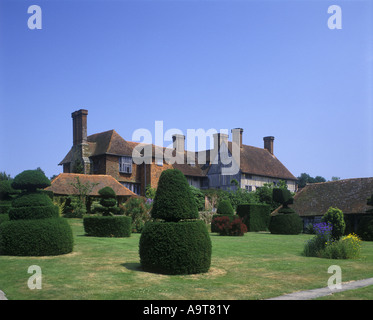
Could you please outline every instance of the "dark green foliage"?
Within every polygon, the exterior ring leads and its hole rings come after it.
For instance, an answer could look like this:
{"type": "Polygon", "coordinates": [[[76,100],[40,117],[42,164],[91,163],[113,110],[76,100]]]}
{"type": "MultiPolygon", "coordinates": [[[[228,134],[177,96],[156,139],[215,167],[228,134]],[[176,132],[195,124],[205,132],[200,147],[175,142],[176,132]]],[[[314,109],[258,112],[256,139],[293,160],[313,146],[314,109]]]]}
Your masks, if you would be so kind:
{"type": "Polygon", "coordinates": [[[53,203],[49,196],[47,194],[40,192],[35,192],[31,193],[24,193],[12,201],[12,207],[16,207],[17,208],[21,207],[34,206],[49,206],[53,205],[53,203]]]}
{"type": "Polygon", "coordinates": [[[271,216],[269,227],[269,231],[273,234],[298,234],[302,232],[303,228],[303,222],[302,220],[297,213],[290,213],[288,214],[280,214],[273,216],[271,216]]]}
{"type": "Polygon", "coordinates": [[[333,228],[332,229],[332,237],[335,241],[336,240],[340,239],[343,235],[345,230],[346,224],[344,218],[343,212],[340,209],[336,208],[330,207],[326,213],[324,215],[320,221],[325,222],[331,224],[333,228]]]}
{"type": "Polygon", "coordinates": [[[240,216],[247,227],[248,231],[252,232],[263,231],[267,231],[269,226],[270,218],[270,206],[266,204],[245,204],[237,206],[237,215],[240,216]]]}
{"type": "Polygon", "coordinates": [[[73,237],[71,229],[67,221],[62,218],[51,218],[53,219],[31,220],[22,220],[3,222],[0,226],[0,254],[3,255],[28,256],[40,256],[57,255],[69,253],[73,250],[73,237]]]}
{"type": "Polygon", "coordinates": [[[190,186],[191,191],[197,206],[198,211],[203,211],[205,208],[205,197],[202,191],[199,189],[193,186],[190,186]]]}
{"type": "Polygon", "coordinates": [[[89,216],[83,218],[83,223],[85,232],[87,236],[104,237],[131,237],[131,232],[132,218],[125,216],[89,216]]]}
{"type": "Polygon", "coordinates": [[[215,222],[216,218],[219,218],[223,216],[226,217],[228,217],[230,222],[238,218],[241,218],[237,215],[232,214],[230,215],[225,215],[217,214],[212,216],[211,225],[211,232],[216,233],[214,232],[219,232],[219,230],[215,222]]]}
{"type": "Polygon", "coordinates": [[[10,180],[3,180],[1,181],[0,182],[0,201],[5,200],[11,200],[13,195],[20,192],[12,188],[11,183],[13,182],[10,180]]]}
{"type": "Polygon", "coordinates": [[[190,274],[208,272],[211,262],[211,253],[212,249],[211,242],[206,226],[202,220],[195,221],[165,222],[150,222],[146,224],[141,236],[139,249],[141,265],[145,271],[155,272],[165,274],[190,274]]]}
{"type": "Polygon", "coordinates": [[[156,194],[154,200],[153,207],[151,213],[152,218],[157,219],[162,219],[166,221],[178,221],[184,219],[197,219],[199,216],[197,207],[187,181],[182,172],[176,169],[169,169],[164,171],[163,171],[160,177],[156,194]]]}
{"type": "Polygon", "coordinates": [[[49,181],[41,170],[27,170],[16,176],[12,184],[13,188],[24,189],[23,193],[12,201],[12,206],[9,212],[9,217],[10,221],[2,223],[0,227],[0,254],[7,255],[37,256],[50,255],[56,255],[68,253],[73,250],[73,242],[72,231],[67,221],[59,217],[59,207],[54,205],[48,194],[42,191],[37,191],[38,188],[42,188],[51,185],[49,181]]]}
{"type": "MultiPolygon", "coordinates": [[[[372,206],[373,206],[373,193],[367,200],[367,205],[372,206]]],[[[369,210],[368,208],[366,212],[371,213],[373,213],[373,208],[370,208],[369,210]]]]}
{"type": "Polygon", "coordinates": [[[150,215],[149,213],[151,209],[151,205],[150,201],[148,201],[143,197],[130,197],[126,202],[123,207],[124,214],[132,218],[132,232],[137,232],[141,233],[146,222],[150,221],[150,215]]]}
{"type": "Polygon", "coordinates": [[[11,201],[0,201],[0,215],[3,214],[8,214],[9,211],[11,207],[11,201]]]}
{"type": "Polygon", "coordinates": [[[51,185],[50,180],[44,175],[42,171],[38,170],[26,170],[16,176],[11,184],[12,188],[19,190],[35,191],[38,189],[43,189],[51,185]]]}
{"type": "Polygon", "coordinates": [[[59,210],[57,206],[53,205],[49,206],[38,206],[18,207],[14,208],[14,207],[9,210],[9,216],[10,220],[18,220],[39,219],[51,218],[55,217],[55,218],[59,217],[59,210]]]}
{"type": "Polygon", "coordinates": [[[102,198],[104,198],[108,199],[113,198],[115,199],[116,197],[116,195],[114,191],[111,187],[105,187],[101,189],[98,192],[102,198]]]}
{"type": "Polygon", "coordinates": [[[294,210],[289,208],[288,206],[289,204],[293,204],[293,198],[291,193],[289,190],[282,188],[274,188],[272,192],[273,192],[273,201],[276,202],[281,203],[282,205],[282,207],[279,212],[284,213],[292,213],[296,212],[294,210]]]}
{"type": "Polygon", "coordinates": [[[95,211],[100,213],[104,216],[111,216],[114,214],[120,214],[121,212],[120,208],[117,205],[116,195],[114,191],[111,187],[105,187],[101,189],[100,188],[99,193],[101,197],[100,202],[101,207],[97,207],[95,211]]]}
{"type": "Polygon", "coordinates": [[[217,211],[218,214],[227,215],[233,215],[234,213],[234,211],[232,206],[229,200],[223,200],[221,201],[220,201],[218,206],[217,211]]]}
{"type": "Polygon", "coordinates": [[[64,203],[63,216],[66,218],[82,218],[85,213],[86,215],[86,207],[79,198],[80,197],[74,196],[68,196],[65,201],[64,203]]]}
{"type": "Polygon", "coordinates": [[[357,234],[360,236],[362,240],[367,241],[373,241],[373,217],[371,216],[364,216],[366,217],[362,217],[358,225],[357,234]]]}
{"type": "Polygon", "coordinates": [[[9,217],[8,214],[0,214],[0,224],[6,221],[9,221],[9,217]]]}

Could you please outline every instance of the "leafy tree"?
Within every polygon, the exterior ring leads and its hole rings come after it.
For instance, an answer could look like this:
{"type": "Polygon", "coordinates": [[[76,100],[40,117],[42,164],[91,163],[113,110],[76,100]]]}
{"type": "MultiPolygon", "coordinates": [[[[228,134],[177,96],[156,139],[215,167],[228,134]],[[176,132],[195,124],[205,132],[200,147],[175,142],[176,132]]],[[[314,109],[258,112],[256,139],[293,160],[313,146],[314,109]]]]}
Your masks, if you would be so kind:
{"type": "Polygon", "coordinates": [[[2,172],[0,172],[0,181],[7,180],[12,180],[11,176],[4,171],[2,172]]]}
{"type": "Polygon", "coordinates": [[[298,182],[298,186],[301,188],[305,187],[307,183],[313,183],[326,182],[326,180],[324,177],[320,176],[312,177],[308,174],[306,173],[302,173],[298,178],[297,176],[298,182]]]}

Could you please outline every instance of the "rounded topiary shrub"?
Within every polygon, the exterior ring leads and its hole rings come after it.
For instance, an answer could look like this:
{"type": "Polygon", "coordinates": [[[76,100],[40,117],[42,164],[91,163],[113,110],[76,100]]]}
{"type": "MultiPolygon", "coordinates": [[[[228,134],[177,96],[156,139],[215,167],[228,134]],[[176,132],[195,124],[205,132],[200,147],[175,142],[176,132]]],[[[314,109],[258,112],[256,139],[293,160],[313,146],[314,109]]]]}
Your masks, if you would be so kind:
{"type": "Polygon", "coordinates": [[[185,177],[181,171],[174,169],[169,169],[162,172],[159,181],[151,212],[152,219],[162,219],[168,221],[178,221],[182,219],[197,219],[199,216],[197,206],[188,183],[185,177]]]}
{"type": "Polygon", "coordinates": [[[100,206],[95,208],[95,212],[101,213],[104,216],[110,216],[118,214],[120,214],[120,209],[117,205],[116,195],[114,190],[110,187],[104,187],[98,191],[101,197],[100,202],[100,206]]]}
{"type": "Polygon", "coordinates": [[[83,218],[83,223],[85,232],[87,236],[106,237],[131,237],[132,221],[131,217],[125,216],[89,216],[83,218]]]}
{"type": "Polygon", "coordinates": [[[152,219],[161,219],[165,221],[156,222],[152,221],[146,223],[140,238],[139,249],[141,263],[144,270],[154,272],[166,274],[189,274],[207,272],[210,266],[211,260],[211,242],[206,225],[202,220],[196,220],[199,216],[196,204],[191,193],[188,183],[184,175],[179,170],[169,169],[162,172],[159,181],[151,213],[152,219]]]}
{"type": "Polygon", "coordinates": [[[234,215],[234,210],[232,206],[230,201],[228,200],[223,200],[221,201],[220,201],[218,206],[217,211],[218,214],[227,215],[234,215]]]}
{"type": "Polygon", "coordinates": [[[25,220],[8,221],[0,224],[0,254],[4,255],[25,256],[40,256],[59,255],[69,253],[73,250],[73,235],[70,226],[66,220],[62,218],[51,218],[49,219],[25,220]]]}
{"type": "Polygon", "coordinates": [[[273,234],[298,234],[302,232],[303,228],[303,221],[299,216],[297,213],[289,213],[285,214],[279,214],[271,217],[269,225],[269,231],[273,234]]]}
{"type": "Polygon", "coordinates": [[[71,228],[67,221],[60,217],[58,206],[54,205],[48,194],[38,189],[47,187],[51,183],[40,170],[27,170],[16,176],[12,184],[12,188],[22,190],[21,195],[12,201],[12,205],[9,211],[9,221],[1,224],[0,239],[0,254],[7,255],[41,256],[46,255],[58,255],[68,253],[73,250],[73,240],[71,228]]]}
{"type": "Polygon", "coordinates": [[[200,219],[195,221],[167,222],[151,222],[146,224],[140,238],[140,261],[144,270],[147,271],[165,274],[184,274],[203,273],[208,271],[211,263],[211,241],[205,223],[200,219]]]}

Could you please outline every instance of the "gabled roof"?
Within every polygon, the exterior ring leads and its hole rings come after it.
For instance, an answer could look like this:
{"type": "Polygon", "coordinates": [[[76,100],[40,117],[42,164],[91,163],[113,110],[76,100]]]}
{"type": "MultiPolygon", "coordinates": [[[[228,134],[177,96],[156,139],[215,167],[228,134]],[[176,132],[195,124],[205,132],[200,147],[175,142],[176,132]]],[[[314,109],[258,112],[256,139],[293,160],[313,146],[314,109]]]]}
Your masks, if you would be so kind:
{"type": "MultiPolygon", "coordinates": [[[[240,156],[240,168],[243,173],[261,176],[266,176],[288,180],[298,180],[279,160],[266,149],[246,145],[242,145],[240,156]]],[[[229,142],[229,146],[230,152],[232,149],[232,144],[233,143],[229,142]]]]}
{"type": "MultiPolygon", "coordinates": [[[[306,186],[294,196],[294,203],[289,206],[295,210],[300,216],[305,216],[324,215],[330,207],[336,207],[343,211],[346,214],[351,214],[364,213],[371,207],[367,205],[367,198],[373,194],[373,177],[368,178],[358,178],[310,184],[306,186]]],[[[273,212],[273,214],[277,212],[279,208],[273,212]]]]}
{"type": "Polygon", "coordinates": [[[117,196],[137,196],[137,195],[121,184],[114,178],[109,175],[90,175],[84,174],[64,173],[60,173],[56,178],[52,180],[51,185],[44,190],[53,191],[54,194],[63,195],[79,195],[78,190],[71,184],[76,184],[78,178],[81,184],[91,183],[95,184],[95,185],[89,195],[93,196],[97,196],[99,195],[98,191],[103,188],[107,186],[111,187],[113,189],[117,196]]]}

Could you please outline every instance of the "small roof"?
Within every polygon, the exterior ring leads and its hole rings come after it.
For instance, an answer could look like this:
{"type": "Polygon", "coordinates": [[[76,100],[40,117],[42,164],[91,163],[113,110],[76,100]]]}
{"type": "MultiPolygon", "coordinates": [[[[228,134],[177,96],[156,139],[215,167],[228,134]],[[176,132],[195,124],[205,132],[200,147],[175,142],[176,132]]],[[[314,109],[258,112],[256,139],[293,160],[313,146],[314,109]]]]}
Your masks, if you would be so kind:
{"type": "Polygon", "coordinates": [[[92,190],[88,195],[93,196],[99,196],[98,191],[103,188],[107,186],[111,187],[113,189],[117,196],[137,196],[137,195],[121,184],[114,178],[109,175],[90,175],[84,174],[66,173],[62,173],[52,180],[51,184],[52,185],[44,189],[59,195],[79,195],[78,190],[72,185],[77,183],[78,179],[83,184],[91,183],[95,185],[92,190]]]}
{"type": "MultiPolygon", "coordinates": [[[[342,180],[308,184],[294,196],[294,203],[288,206],[297,212],[301,216],[317,216],[324,215],[330,207],[336,207],[346,214],[354,214],[365,213],[370,207],[367,203],[367,198],[373,194],[373,177],[368,178],[362,178],[346,179],[342,180]]],[[[279,209],[278,207],[272,214],[276,213],[279,209]]]]}

